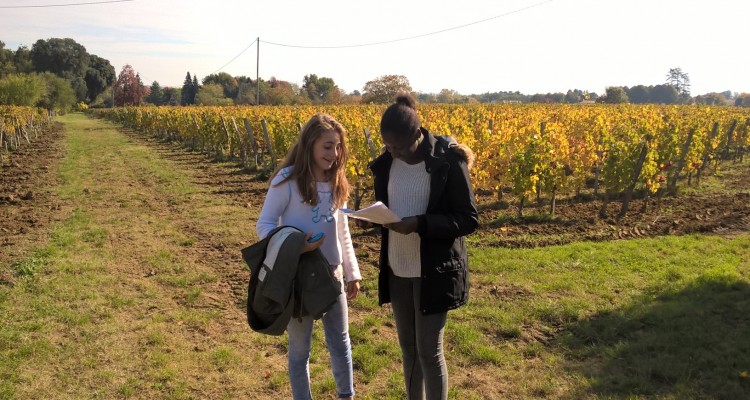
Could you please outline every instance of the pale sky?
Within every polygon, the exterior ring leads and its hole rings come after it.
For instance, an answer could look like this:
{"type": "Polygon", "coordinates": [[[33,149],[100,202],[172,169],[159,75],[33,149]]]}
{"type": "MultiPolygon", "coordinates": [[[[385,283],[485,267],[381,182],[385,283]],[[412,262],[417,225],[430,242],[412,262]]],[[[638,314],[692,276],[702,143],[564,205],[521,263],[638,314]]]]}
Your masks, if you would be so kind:
{"type": "Polygon", "coordinates": [[[670,68],[680,68],[690,76],[693,95],[725,91],[750,92],[750,31],[748,27],[750,0],[467,0],[457,1],[429,0],[331,1],[273,0],[140,0],[92,5],[38,8],[12,8],[8,6],[50,5],[91,2],[97,0],[0,0],[0,39],[13,51],[23,44],[30,48],[37,39],[72,38],[92,53],[109,60],[118,74],[125,64],[131,64],[148,86],[155,80],[163,86],[181,86],[187,71],[199,78],[218,71],[256,78],[256,44],[223,67],[260,36],[260,78],[268,79],[272,77],[301,85],[306,74],[332,78],[344,91],[362,90],[365,83],[384,74],[406,75],[415,91],[435,93],[448,88],[464,94],[517,90],[525,94],[587,90],[602,94],[608,86],[658,85],[663,83],[670,68]],[[422,36],[416,38],[377,45],[331,49],[311,49],[279,46],[272,43],[302,46],[350,46],[422,36]]]}

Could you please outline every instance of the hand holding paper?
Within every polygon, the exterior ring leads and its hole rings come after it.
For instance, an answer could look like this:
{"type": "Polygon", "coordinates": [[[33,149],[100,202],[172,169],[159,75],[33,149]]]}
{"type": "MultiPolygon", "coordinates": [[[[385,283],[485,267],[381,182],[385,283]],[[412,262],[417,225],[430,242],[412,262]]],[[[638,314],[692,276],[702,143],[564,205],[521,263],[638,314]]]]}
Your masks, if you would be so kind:
{"type": "Polygon", "coordinates": [[[356,211],[342,208],[341,211],[350,217],[382,225],[402,221],[399,217],[390,210],[381,202],[379,200],[370,206],[356,211]]]}

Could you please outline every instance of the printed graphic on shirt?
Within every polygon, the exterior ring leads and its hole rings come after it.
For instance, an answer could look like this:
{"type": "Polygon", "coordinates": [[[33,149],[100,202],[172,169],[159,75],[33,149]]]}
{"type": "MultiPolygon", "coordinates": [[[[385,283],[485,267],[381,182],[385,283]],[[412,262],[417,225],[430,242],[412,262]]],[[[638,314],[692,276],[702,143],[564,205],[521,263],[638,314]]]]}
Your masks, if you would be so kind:
{"type": "Polygon", "coordinates": [[[333,206],[331,192],[320,192],[319,190],[318,195],[320,200],[318,204],[312,208],[313,215],[312,220],[315,223],[325,222],[329,223],[334,222],[334,217],[333,217],[335,210],[333,206]],[[324,204],[329,205],[326,211],[324,204]]]}

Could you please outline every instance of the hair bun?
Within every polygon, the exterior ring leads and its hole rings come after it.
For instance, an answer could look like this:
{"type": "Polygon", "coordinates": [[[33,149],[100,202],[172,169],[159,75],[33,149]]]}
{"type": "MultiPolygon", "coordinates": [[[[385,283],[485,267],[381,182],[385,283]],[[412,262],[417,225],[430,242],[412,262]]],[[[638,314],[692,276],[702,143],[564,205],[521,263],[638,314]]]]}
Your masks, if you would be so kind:
{"type": "Polygon", "coordinates": [[[416,101],[414,97],[410,94],[408,93],[402,93],[398,95],[397,95],[395,103],[398,104],[406,106],[412,109],[416,110],[416,101]]]}

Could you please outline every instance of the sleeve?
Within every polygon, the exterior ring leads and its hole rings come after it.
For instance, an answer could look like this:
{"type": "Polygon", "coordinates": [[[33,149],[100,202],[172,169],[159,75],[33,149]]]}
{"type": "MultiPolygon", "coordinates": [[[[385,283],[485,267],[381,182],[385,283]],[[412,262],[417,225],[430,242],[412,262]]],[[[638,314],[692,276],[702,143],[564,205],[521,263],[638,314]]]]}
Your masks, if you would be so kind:
{"type": "Polygon", "coordinates": [[[471,185],[467,163],[462,160],[454,159],[451,163],[448,174],[444,195],[449,206],[449,212],[438,214],[427,214],[418,216],[418,234],[424,238],[455,238],[467,235],[475,231],[478,227],[478,214],[475,197],[471,185]]]}
{"type": "Polygon", "coordinates": [[[265,198],[261,212],[256,223],[256,232],[260,240],[264,238],[275,228],[280,224],[280,219],[291,199],[291,181],[287,181],[280,185],[277,183],[282,182],[283,178],[280,173],[272,180],[265,198]]]}
{"type": "Polygon", "coordinates": [[[344,272],[344,278],[345,282],[362,280],[362,278],[354,250],[348,223],[348,218],[344,213],[339,210],[338,213],[339,217],[337,219],[337,234],[342,250],[342,261],[344,272]]]}

